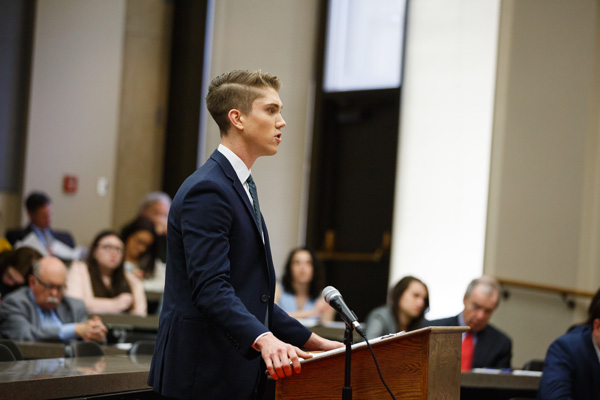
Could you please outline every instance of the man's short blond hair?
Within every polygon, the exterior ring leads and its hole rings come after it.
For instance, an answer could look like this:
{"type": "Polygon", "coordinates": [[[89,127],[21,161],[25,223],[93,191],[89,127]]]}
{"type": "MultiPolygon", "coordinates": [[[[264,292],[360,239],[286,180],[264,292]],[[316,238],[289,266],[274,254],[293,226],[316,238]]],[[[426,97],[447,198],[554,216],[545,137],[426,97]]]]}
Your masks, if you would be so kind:
{"type": "Polygon", "coordinates": [[[207,109],[219,127],[222,136],[226,134],[230,127],[228,115],[229,111],[233,109],[237,109],[246,114],[250,113],[253,101],[264,95],[264,88],[272,88],[279,91],[281,85],[279,80],[276,76],[260,71],[235,70],[220,75],[213,79],[210,83],[206,100],[207,109]]]}

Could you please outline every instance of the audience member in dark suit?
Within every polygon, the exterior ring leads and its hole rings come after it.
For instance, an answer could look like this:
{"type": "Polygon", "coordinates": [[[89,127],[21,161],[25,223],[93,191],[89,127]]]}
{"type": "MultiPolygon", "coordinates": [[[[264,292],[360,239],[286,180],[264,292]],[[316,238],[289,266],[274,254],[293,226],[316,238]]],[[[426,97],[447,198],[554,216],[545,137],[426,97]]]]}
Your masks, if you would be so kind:
{"type": "Polygon", "coordinates": [[[70,233],[63,231],[58,231],[50,229],[51,221],[51,200],[45,193],[39,192],[33,192],[27,198],[25,204],[30,223],[23,229],[17,229],[11,230],[6,233],[6,237],[10,243],[14,246],[18,241],[22,240],[31,233],[34,232],[37,237],[42,244],[44,248],[49,249],[53,240],[59,241],[71,248],[75,248],[75,241],[70,233]]]}
{"type": "Polygon", "coordinates": [[[221,144],[205,164],[184,181],[173,200],[168,221],[166,282],[157,340],[148,381],[154,390],[169,398],[246,399],[257,396],[264,378],[265,367],[274,380],[300,372],[299,357],[311,357],[298,347],[310,350],[326,350],[343,346],[343,344],[324,339],[313,333],[274,304],[275,277],[268,233],[261,214],[250,169],[258,157],[276,154],[285,122],[282,117],[278,78],[260,71],[234,71],[219,76],[211,82],[206,100],[207,107],[220,128],[221,144]]]}
{"type": "Polygon", "coordinates": [[[500,289],[496,280],[489,277],[481,277],[470,282],[463,298],[464,310],[457,316],[424,322],[424,326],[469,326],[472,330],[463,335],[463,351],[461,365],[463,371],[475,368],[511,368],[512,342],[508,336],[490,324],[489,321],[499,302],[500,289]],[[473,347],[470,353],[465,354],[466,348],[471,342],[473,347]]]}
{"type": "Polygon", "coordinates": [[[68,341],[79,338],[96,341],[103,341],[108,331],[98,316],[88,320],[84,303],[80,300],[70,298],[63,295],[66,279],[66,268],[63,262],[57,258],[47,257],[34,262],[33,274],[29,278],[29,287],[23,287],[8,295],[0,305],[0,335],[18,341],[68,341]]]}
{"type": "Polygon", "coordinates": [[[423,322],[425,313],[429,307],[429,298],[427,286],[420,280],[412,276],[406,276],[399,281],[390,292],[388,305],[383,305],[372,310],[368,315],[366,319],[366,327],[365,331],[368,339],[372,339],[386,334],[414,330],[420,328],[423,322]]]}
{"type": "Polygon", "coordinates": [[[553,342],[549,348],[545,359],[543,372],[538,392],[538,399],[545,400],[571,399],[575,400],[600,399],[600,290],[597,290],[588,310],[588,319],[586,323],[576,327],[553,342]]]}

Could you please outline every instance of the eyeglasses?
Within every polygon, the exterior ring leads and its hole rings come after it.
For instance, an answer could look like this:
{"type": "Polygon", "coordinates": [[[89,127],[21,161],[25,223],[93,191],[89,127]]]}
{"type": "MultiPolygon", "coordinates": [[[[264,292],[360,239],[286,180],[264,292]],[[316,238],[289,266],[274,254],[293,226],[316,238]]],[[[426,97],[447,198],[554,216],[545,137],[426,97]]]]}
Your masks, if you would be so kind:
{"type": "Polygon", "coordinates": [[[487,308],[471,300],[469,300],[466,305],[466,309],[467,308],[471,311],[477,312],[482,310],[485,315],[489,315],[491,316],[495,309],[496,308],[487,308]]]}
{"type": "Polygon", "coordinates": [[[35,279],[47,290],[49,291],[53,289],[57,290],[58,292],[62,292],[66,289],[66,285],[65,284],[59,285],[50,284],[45,282],[38,277],[39,276],[34,275],[35,279]]]}
{"type": "Polygon", "coordinates": [[[102,245],[98,247],[100,249],[107,252],[115,252],[120,254],[123,253],[123,247],[116,246],[110,245],[102,245]]]}

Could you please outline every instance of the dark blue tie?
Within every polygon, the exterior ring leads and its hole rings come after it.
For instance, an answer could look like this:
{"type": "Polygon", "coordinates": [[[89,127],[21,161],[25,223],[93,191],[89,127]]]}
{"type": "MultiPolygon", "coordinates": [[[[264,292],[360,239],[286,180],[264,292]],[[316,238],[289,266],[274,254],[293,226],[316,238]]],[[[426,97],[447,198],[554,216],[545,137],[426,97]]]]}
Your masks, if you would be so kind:
{"type": "Polygon", "coordinates": [[[254,181],[251,175],[250,175],[247,180],[248,185],[251,198],[252,198],[254,211],[255,215],[255,219],[258,225],[261,235],[263,235],[261,219],[261,215],[259,203],[257,193],[257,189],[254,181]]]}

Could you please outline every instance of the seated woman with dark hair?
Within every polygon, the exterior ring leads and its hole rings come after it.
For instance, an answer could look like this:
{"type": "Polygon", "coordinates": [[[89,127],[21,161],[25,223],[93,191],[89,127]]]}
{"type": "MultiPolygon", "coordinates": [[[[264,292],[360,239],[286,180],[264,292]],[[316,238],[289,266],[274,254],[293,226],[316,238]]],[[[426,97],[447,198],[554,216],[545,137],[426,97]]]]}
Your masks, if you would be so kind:
{"type": "Polygon", "coordinates": [[[125,244],[125,267],[127,271],[133,273],[142,280],[145,290],[151,292],[157,292],[161,293],[164,291],[165,271],[166,264],[158,257],[158,244],[153,222],[149,218],[141,216],[123,228],[121,236],[125,244]]]}
{"type": "Polygon", "coordinates": [[[381,306],[371,311],[367,317],[366,322],[366,335],[369,340],[387,334],[418,329],[424,318],[425,313],[429,307],[429,298],[427,286],[420,280],[412,276],[406,276],[397,283],[390,293],[388,305],[381,306]]]}
{"type": "Polygon", "coordinates": [[[22,247],[18,249],[6,251],[0,254],[0,297],[4,297],[9,293],[22,286],[27,285],[29,275],[31,274],[34,262],[42,257],[40,253],[34,249],[27,247],[22,247]]]}
{"type": "Polygon", "coordinates": [[[66,295],[83,300],[89,313],[105,314],[126,313],[142,316],[147,316],[147,302],[142,282],[132,274],[125,272],[124,263],[124,243],[114,231],[102,231],[93,241],[86,264],[78,261],[73,262],[68,273],[66,295]]]}
{"type": "Polygon", "coordinates": [[[335,312],[325,301],[321,296],[321,292],[325,285],[324,270],[312,252],[306,248],[298,248],[291,251],[288,257],[280,286],[276,287],[275,303],[291,316],[307,324],[314,324],[333,320],[335,312]]]}
{"type": "Polygon", "coordinates": [[[153,221],[146,217],[138,217],[122,229],[121,237],[125,245],[125,267],[127,271],[135,274],[138,278],[143,279],[153,276],[155,269],[156,252],[155,241],[155,233],[153,221]]]}

